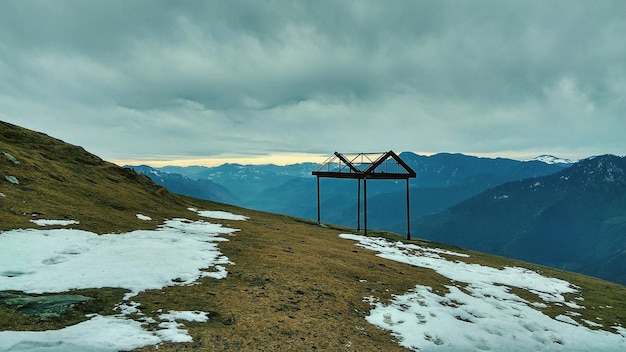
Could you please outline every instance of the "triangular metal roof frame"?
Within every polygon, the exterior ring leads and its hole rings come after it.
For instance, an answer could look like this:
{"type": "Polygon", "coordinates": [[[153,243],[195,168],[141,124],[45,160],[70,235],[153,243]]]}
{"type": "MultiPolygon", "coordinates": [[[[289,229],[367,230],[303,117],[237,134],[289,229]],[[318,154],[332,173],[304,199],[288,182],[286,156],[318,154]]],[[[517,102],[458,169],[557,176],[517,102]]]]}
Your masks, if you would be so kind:
{"type": "Polygon", "coordinates": [[[361,180],[363,181],[364,226],[364,234],[367,235],[367,179],[406,179],[406,185],[407,235],[407,240],[411,239],[410,230],[410,219],[409,178],[416,178],[416,172],[401,159],[397,154],[392,151],[381,153],[366,153],[344,154],[335,151],[333,155],[326,160],[319,168],[311,173],[317,178],[317,223],[321,224],[320,199],[320,177],[358,179],[357,222],[357,230],[360,230],[361,180]]]}
{"type": "Polygon", "coordinates": [[[343,154],[335,151],[333,156],[327,159],[319,168],[312,172],[313,175],[320,177],[342,178],[365,179],[402,179],[415,178],[416,174],[414,170],[403,161],[397,154],[392,151],[381,153],[367,153],[343,154]],[[389,162],[392,160],[396,163],[389,162]]]}

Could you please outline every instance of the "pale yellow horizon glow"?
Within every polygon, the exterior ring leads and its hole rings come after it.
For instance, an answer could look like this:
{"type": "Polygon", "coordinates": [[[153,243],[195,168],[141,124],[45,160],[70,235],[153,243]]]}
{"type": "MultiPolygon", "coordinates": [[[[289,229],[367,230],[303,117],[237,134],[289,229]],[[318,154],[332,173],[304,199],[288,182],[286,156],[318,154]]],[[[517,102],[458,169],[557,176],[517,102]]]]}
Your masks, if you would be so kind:
{"type": "MultiPolygon", "coordinates": [[[[257,155],[256,156],[244,155],[224,155],[210,156],[199,158],[191,158],[187,156],[174,156],[170,155],[152,159],[147,158],[127,159],[115,159],[110,161],[120,166],[129,165],[147,165],[153,167],[176,166],[202,166],[213,167],[222,165],[228,163],[246,165],[263,165],[272,164],[281,166],[309,162],[321,163],[327,160],[333,154],[293,153],[283,153],[279,154],[257,155]]],[[[507,158],[517,160],[529,160],[542,154],[550,154],[525,151],[507,151],[503,152],[481,153],[482,152],[473,153],[462,153],[466,155],[487,158],[507,158]]],[[[573,161],[587,157],[583,155],[578,155],[562,156],[558,154],[551,154],[557,157],[571,158],[573,161]]],[[[416,154],[424,156],[431,156],[440,152],[413,152],[416,154]]]]}
{"type": "Polygon", "coordinates": [[[147,165],[153,167],[176,166],[205,166],[210,167],[219,166],[228,163],[246,165],[261,165],[272,164],[280,166],[309,162],[323,163],[330,155],[299,153],[286,153],[284,154],[273,154],[252,156],[234,155],[225,155],[197,158],[191,158],[184,156],[177,157],[173,156],[164,157],[157,160],[143,159],[118,159],[110,161],[120,166],[127,165],[147,165]]]}

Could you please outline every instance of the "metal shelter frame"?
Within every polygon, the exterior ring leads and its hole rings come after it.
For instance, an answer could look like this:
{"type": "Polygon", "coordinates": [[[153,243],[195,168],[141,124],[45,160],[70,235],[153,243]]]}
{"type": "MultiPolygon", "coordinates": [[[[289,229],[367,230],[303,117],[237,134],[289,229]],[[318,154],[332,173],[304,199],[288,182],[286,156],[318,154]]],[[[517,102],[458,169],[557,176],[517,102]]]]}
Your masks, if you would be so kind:
{"type": "Polygon", "coordinates": [[[416,178],[416,173],[397,154],[392,151],[380,153],[362,153],[344,154],[336,152],[323,163],[319,168],[311,173],[317,178],[317,223],[321,224],[320,197],[320,177],[358,179],[357,204],[357,231],[360,231],[361,197],[361,180],[363,180],[364,234],[367,234],[367,179],[387,179],[391,180],[406,179],[406,185],[407,235],[407,239],[411,239],[410,228],[410,210],[409,187],[409,178],[416,178]]]}

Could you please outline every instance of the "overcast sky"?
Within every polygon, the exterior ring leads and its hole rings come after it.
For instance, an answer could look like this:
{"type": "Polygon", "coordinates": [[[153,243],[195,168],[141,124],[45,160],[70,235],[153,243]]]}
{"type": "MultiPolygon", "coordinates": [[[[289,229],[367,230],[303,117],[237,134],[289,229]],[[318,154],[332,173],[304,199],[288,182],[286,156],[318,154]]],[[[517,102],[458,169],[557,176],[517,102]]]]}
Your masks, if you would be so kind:
{"type": "Polygon", "coordinates": [[[575,159],[605,153],[626,155],[626,1],[577,0],[551,1],[312,1],[81,1],[0,0],[0,119],[79,145],[109,161],[160,161],[182,160],[225,157],[228,162],[239,158],[283,154],[331,154],[336,150],[342,152],[414,151],[419,153],[456,152],[478,155],[527,158],[546,153],[575,159]]]}

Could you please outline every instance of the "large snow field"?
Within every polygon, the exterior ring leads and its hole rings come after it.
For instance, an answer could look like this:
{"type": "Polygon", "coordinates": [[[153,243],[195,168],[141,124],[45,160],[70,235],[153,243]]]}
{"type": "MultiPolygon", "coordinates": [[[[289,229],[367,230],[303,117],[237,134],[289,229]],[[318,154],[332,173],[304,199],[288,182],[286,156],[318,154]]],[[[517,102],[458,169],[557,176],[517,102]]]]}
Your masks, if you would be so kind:
{"type": "MultiPolygon", "coordinates": [[[[364,298],[374,307],[366,319],[372,324],[392,332],[402,346],[417,351],[626,351],[626,329],[620,326],[611,327],[616,333],[600,330],[593,330],[576,322],[571,316],[579,314],[575,311],[584,308],[575,302],[566,300],[563,294],[578,294],[577,288],[563,280],[546,277],[527,269],[516,267],[506,267],[502,269],[466,263],[461,260],[466,254],[429,248],[358,235],[343,234],[339,237],[358,241],[359,246],[378,252],[380,257],[416,266],[432,269],[451,280],[448,293],[442,296],[432,291],[430,287],[419,285],[409,292],[395,296],[391,304],[383,304],[374,297],[364,298]],[[553,319],[536,308],[545,307],[547,303],[564,305],[573,310],[566,315],[561,315],[553,319]],[[511,287],[521,288],[536,294],[540,301],[530,302],[510,292],[511,287]],[[452,261],[439,254],[460,259],[452,261]]],[[[584,321],[588,326],[597,327],[601,322],[584,321]]],[[[585,300],[579,295],[575,300],[585,300]]]]}
{"type": "MultiPolygon", "coordinates": [[[[159,289],[168,286],[193,284],[200,277],[224,278],[227,273],[223,265],[231,263],[219,250],[218,243],[227,239],[219,236],[239,231],[215,223],[182,219],[170,219],[154,231],[142,230],[121,234],[109,234],[99,235],[87,231],[68,229],[19,229],[0,233],[0,290],[14,290],[29,293],[53,293],[84,288],[118,287],[130,290],[118,307],[119,314],[112,316],[90,315],[90,320],[58,330],[33,332],[0,331],[0,351],[119,351],[157,344],[163,341],[187,342],[192,340],[179,321],[207,319],[207,314],[202,312],[171,312],[161,315],[158,331],[147,331],[142,328],[142,324],[155,321],[146,317],[138,321],[128,318],[131,313],[142,315],[132,297],[144,290],[159,289]]],[[[48,221],[38,221],[40,226],[53,225],[68,225],[76,222],[48,221]]],[[[245,220],[241,216],[224,212],[218,212],[222,219],[245,220]]],[[[214,214],[190,209],[205,217],[214,214]]],[[[144,215],[137,214],[138,218],[148,220],[144,215]]]]}

